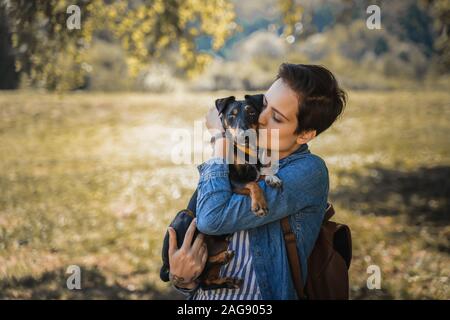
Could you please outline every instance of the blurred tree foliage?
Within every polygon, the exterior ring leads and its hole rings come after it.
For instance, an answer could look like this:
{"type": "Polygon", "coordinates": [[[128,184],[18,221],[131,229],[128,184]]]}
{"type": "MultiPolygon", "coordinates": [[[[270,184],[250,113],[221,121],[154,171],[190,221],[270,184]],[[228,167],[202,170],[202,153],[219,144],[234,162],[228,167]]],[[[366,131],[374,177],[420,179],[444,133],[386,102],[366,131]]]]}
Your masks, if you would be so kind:
{"type": "Polygon", "coordinates": [[[229,27],[234,18],[233,4],[225,0],[135,0],[131,1],[97,0],[90,1],[78,0],[37,0],[33,1],[21,0],[14,1],[0,0],[0,13],[8,17],[8,30],[15,56],[16,71],[26,75],[31,85],[54,90],[68,90],[82,86],[86,75],[91,70],[86,60],[86,52],[95,36],[103,33],[117,41],[127,54],[127,64],[129,72],[132,76],[137,76],[140,67],[161,56],[169,49],[175,50],[179,53],[178,66],[190,76],[201,70],[211,58],[209,54],[197,51],[195,39],[200,36],[207,36],[211,37],[213,51],[221,48],[234,29],[229,27]],[[81,10],[81,29],[68,30],[66,22],[70,15],[67,11],[68,6],[76,4],[81,10]]]}
{"type": "MultiPolygon", "coordinates": [[[[299,0],[265,0],[258,4],[236,0],[132,0],[128,1],[110,0],[14,0],[0,0],[0,69],[2,76],[0,88],[16,88],[20,74],[22,84],[54,90],[66,90],[89,87],[93,69],[105,64],[101,55],[92,50],[95,40],[110,42],[113,52],[105,59],[119,65],[112,67],[105,65],[104,70],[113,70],[117,78],[137,78],[138,74],[153,64],[165,63],[174,68],[177,74],[190,78],[204,70],[219,50],[233,53],[233,46],[239,36],[246,37],[256,29],[265,29],[272,24],[282,28],[282,38],[300,43],[307,41],[308,37],[345,25],[349,32],[355,21],[365,22],[367,5],[378,4],[382,11],[382,28],[400,40],[411,44],[426,56],[426,64],[439,73],[448,73],[450,69],[450,0],[411,0],[393,1],[371,0],[316,0],[311,2],[299,0]],[[66,26],[68,5],[78,5],[81,10],[81,30],[69,30],[66,26]],[[246,17],[255,17],[252,25],[246,20],[236,22],[236,15],[247,9],[246,17]],[[270,13],[271,19],[261,20],[255,7],[270,13]],[[234,12],[235,5],[239,7],[239,12],[234,12]],[[112,59],[120,56],[120,61],[112,59]]],[[[394,44],[379,36],[373,51],[378,58],[396,48],[394,44]]],[[[106,72],[102,79],[101,83],[106,83],[109,76],[106,72]]],[[[108,51],[105,47],[97,46],[97,51],[108,51]]],[[[122,87],[117,79],[117,86],[110,86],[111,91],[118,86],[122,87]]]]}
{"type": "Polygon", "coordinates": [[[438,55],[438,59],[437,63],[446,71],[450,71],[450,40],[449,42],[450,34],[450,0],[423,0],[428,9],[431,13],[434,18],[434,28],[437,34],[434,43],[434,49],[438,55]]]}
{"type": "Polygon", "coordinates": [[[381,7],[381,19],[383,28],[388,30],[391,34],[396,35],[400,40],[410,42],[416,45],[426,56],[435,58],[435,67],[437,66],[439,73],[446,73],[450,72],[450,44],[449,40],[450,30],[450,0],[411,0],[393,1],[371,0],[343,0],[334,8],[337,23],[348,25],[354,20],[367,16],[365,9],[368,5],[375,4],[381,7]]]}
{"type": "Polygon", "coordinates": [[[18,82],[18,75],[15,71],[14,62],[14,53],[13,53],[10,35],[8,23],[8,18],[5,12],[0,5],[0,76],[0,88],[7,89],[13,89],[17,86],[18,82]]]}
{"type": "Polygon", "coordinates": [[[301,22],[302,17],[303,13],[303,7],[298,1],[292,0],[278,0],[282,18],[285,26],[284,33],[285,36],[291,35],[295,33],[295,28],[296,24],[301,22]]]}

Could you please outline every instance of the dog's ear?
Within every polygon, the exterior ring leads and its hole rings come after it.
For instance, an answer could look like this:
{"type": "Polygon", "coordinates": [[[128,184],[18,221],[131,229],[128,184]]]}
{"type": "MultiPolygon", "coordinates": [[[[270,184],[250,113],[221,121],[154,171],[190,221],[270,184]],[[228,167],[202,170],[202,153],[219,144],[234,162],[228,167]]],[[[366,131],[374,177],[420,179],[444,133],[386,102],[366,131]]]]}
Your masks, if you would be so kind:
{"type": "Polygon", "coordinates": [[[216,107],[220,115],[221,114],[222,114],[226,107],[230,102],[234,102],[235,101],[235,97],[233,96],[229,96],[229,97],[218,99],[215,102],[216,107]]]}
{"type": "Polygon", "coordinates": [[[264,106],[264,95],[262,94],[258,94],[256,95],[246,95],[244,96],[247,103],[252,105],[253,106],[261,113],[264,106]]]}

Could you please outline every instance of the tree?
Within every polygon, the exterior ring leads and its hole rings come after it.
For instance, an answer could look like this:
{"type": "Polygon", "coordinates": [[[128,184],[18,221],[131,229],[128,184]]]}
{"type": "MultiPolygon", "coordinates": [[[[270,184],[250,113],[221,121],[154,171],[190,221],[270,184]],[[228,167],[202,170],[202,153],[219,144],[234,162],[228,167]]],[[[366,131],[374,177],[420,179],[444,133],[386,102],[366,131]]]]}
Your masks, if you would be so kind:
{"type": "Polygon", "coordinates": [[[440,72],[449,72],[450,70],[450,1],[446,0],[423,0],[423,1],[430,12],[434,19],[434,28],[437,35],[434,41],[434,49],[438,55],[438,61],[437,61],[440,66],[440,72]]]}
{"type": "Polygon", "coordinates": [[[13,89],[17,86],[18,82],[18,75],[14,67],[14,57],[12,45],[11,40],[11,36],[8,24],[8,18],[5,11],[3,10],[4,8],[0,6],[0,76],[0,89],[13,89]]]}
{"type": "Polygon", "coordinates": [[[85,75],[89,72],[89,66],[86,61],[86,52],[95,36],[102,32],[106,32],[119,43],[127,55],[127,63],[130,74],[136,76],[142,66],[160,57],[168,50],[174,50],[179,53],[178,67],[183,69],[190,76],[201,70],[211,58],[208,53],[198,51],[195,44],[196,39],[201,36],[207,36],[211,38],[213,50],[219,50],[233,31],[234,10],[232,4],[226,0],[135,0],[131,1],[103,0],[32,0],[0,0],[0,12],[6,12],[9,23],[8,29],[11,34],[12,46],[15,51],[15,64],[17,72],[27,75],[32,85],[54,90],[67,90],[76,88],[83,84],[85,75]],[[81,11],[81,28],[70,30],[67,26],[67,19],[72,15],[66,11],[70,5],[76,5],[81,11]]]}
{"type": "Polygon", "coordinates": [[[303,13],[303,7],[295,0],[278,0],[279,5],[283,22],[285,26],[284,35],[286,36],[293,35],[295,31],[295,25],[301,21],[303,13]]]}

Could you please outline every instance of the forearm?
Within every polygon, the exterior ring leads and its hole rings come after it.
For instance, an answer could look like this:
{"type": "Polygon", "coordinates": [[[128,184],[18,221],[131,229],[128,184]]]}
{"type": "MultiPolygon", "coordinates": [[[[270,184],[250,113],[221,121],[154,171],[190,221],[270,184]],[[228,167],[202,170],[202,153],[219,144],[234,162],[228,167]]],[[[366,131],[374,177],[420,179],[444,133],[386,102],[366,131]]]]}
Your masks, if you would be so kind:
{"type": "Polygon", "coordinates": [[[240,230],[254,228],[280,219],[286,216],[297,212],[303,208],[314,206],[325,206],[328,189],[328,177],[326,172],[320,168],[307,166],[290,171],[280,170],[277,175],[282,179],[284,185],[283,189],[268,187],[264,181],[258,181],[259,187],[263,190],[269,210],[269,214],[263,217],[256,216],[251,210],[251,197],[233,193],[228,176],[229,172],[228,166],[223,159],[215,157],[209,160],[198,167],[201,176],[198,188],[197,209],[197,227],[203,233],[216,235],[232,233],[240,230]]]}
{"type": "Polygon", "coordinates": [[[212,150],[213,148],[212,154],[210,158],[217,158],[226,159],[227,151],[230,145],[230,141],[229,140],[222,137],[215,140],[215,142],[212,146],[212,150]]]}
{"type": "MultiPolygon", "coordinates": [[[[198,229],[205,234],[218,235],[231,233],[246,229],[250,229],[282,218],[292,212],[277,200],[275,194],[281,191],[274,190],[264,192],[269,210],[269,214],[263,217],[258,217],[251,209],[251,198],[248,196],[236,194],[232,192],[228,176],[223,176],[223,169],[219,169],[210,174],[207,182],[201,183],[199,185],[197,203],[197,213],[198,229]],[[278,202],[278,207],[274,204],[278,202]]],[[[265,191],[265,182],[259,182],[259,186],[265,191]]],[[[213,166],[221,166],[219,163],[213,166]]],[[[281,198],[280,194],[277,198],[281,198]]]]}

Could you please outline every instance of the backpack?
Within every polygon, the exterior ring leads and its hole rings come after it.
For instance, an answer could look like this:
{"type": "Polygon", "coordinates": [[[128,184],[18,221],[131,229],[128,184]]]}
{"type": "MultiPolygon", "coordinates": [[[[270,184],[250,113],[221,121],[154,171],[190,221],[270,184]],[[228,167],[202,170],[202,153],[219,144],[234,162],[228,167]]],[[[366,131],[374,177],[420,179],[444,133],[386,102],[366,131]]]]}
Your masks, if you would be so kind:
{"type": "Polygon", "coordinates": [[[308,268],[308,275],[305,283],[303,286],[301,267],[296,245],[296,239],[289,223],[288,217],[283,218],[281,222],[291,273],[295,288],[299,299],[319,300],[340,299],[349,299],[349,278],[348,271],[352,256],[352,246],[350,229],[347,225],[334,222],[329,220],[335,213],[333,206],[329,203],[315,244],[307,262],[308,268]]]}

